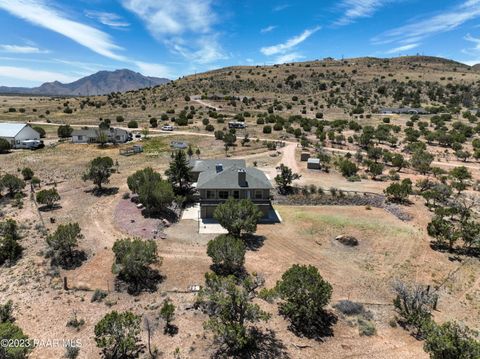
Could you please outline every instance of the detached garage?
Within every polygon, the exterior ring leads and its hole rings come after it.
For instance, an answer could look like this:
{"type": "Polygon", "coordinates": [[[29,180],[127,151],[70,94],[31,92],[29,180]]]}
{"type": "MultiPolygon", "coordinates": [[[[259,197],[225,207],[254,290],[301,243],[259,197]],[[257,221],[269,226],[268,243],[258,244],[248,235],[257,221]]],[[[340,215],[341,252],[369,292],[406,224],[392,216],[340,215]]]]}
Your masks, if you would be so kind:
{"type": "Polygon", "coordinates": [[[12,123],[0,123],[0,138],[7,140],[11,144],[12,148],[35,148],[41,146],[40,134],[36,131],[28,124],[12,123]]]}

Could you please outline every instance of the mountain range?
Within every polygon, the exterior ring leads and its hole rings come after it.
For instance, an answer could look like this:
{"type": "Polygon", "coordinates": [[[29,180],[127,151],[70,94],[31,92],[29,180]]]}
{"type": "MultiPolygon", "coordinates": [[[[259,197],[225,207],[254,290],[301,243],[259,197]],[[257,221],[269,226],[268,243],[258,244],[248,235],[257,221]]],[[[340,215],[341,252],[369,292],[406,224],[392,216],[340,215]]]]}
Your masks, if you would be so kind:
{"type": "Polygon", "coordinates": [[[12,87],[0,86],[0,93],[7,94],[22,94],[59,96],[61,95],[80,96],[101,95],[113,92],[123,92],[160,85],[171,81],[165,78],[149,77],[127,69],[121,69],[113,71],[100,71],[96,73],[82,78],[71,83],[64,84],[58,81],[50,82],[45,83],[37,87],[30,88],[24,87],[12,87]]]}

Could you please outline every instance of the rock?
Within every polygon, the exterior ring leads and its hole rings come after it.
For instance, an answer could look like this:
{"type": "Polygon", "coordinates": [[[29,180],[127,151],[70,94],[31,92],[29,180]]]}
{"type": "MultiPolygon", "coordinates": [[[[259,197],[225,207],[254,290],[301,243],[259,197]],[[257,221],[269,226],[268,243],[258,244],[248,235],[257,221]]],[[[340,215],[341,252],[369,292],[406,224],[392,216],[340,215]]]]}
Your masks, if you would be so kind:
{"type": "Polygon", "coordinates": [[[338,236],[334,239],[340,242],[340,243],[347,246],[354,247],[358,245],[359,243],[359,241],[354,237],[352,236],[340,235],[338,236]]]}

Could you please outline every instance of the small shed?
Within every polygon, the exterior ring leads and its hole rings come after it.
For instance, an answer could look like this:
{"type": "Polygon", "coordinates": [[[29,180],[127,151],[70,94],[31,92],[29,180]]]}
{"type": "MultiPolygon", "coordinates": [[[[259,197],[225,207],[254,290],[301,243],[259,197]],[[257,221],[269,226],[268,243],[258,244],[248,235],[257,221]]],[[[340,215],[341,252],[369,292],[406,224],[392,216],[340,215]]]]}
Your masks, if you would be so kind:
{"type": "Polygon", "coordinates": [[[307,162],[307,168],[310,169],[321,169],[321,165],[320,160],[319,158],[309,158],[307,162]]]}
{"type": "Polygon", "coordinates": [[[303,162],[308,161],[308,160],[310,157],[311,156],[309,152],[302,152],[301,155],[301,161],[303,162]]]}

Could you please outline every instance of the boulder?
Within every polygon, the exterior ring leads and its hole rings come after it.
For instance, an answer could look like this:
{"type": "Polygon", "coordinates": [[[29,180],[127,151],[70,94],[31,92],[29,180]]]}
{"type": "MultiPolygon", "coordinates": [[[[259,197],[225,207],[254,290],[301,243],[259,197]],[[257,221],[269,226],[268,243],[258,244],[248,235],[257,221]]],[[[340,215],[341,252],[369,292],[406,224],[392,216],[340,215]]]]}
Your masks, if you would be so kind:
{"type": "Polygon", "coordinates": [[[348,246],[353,247],[358,246],[359,242],[355,237],[351,236],[344,235],[340,235],[336,237],[335,240],[346,246],[348,246]]]}

